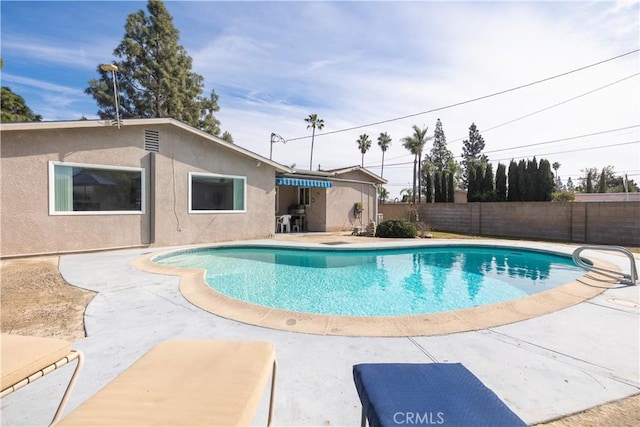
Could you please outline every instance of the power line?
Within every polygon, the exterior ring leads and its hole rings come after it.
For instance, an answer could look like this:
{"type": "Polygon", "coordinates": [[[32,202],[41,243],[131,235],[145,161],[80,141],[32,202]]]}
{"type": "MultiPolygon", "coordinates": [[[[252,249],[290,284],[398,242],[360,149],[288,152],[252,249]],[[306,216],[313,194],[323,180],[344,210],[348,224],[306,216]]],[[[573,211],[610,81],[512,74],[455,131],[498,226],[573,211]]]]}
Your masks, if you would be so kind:
{"type": "MultiPolygon", "coordinates": [[[[484,154],[494,153],[504,151],[508,151],[522,148],[526,148],[560,142],[573,140],[588,137],[621,131],[640,127],[640,124],[636,124],[620,128],[605,130],[592,133],[546,141],[500,149],[485,151],[484,154]]],[[[385,163],[385,167],[390,166],[413,164],[413,160],[400,163],[385,163]]],[[[407,154],[389,159],[386,160],[394,160],[413,155],[408,153],[407,154]]],[[[373,163],[366,166],[369,167],[377,167],[381,166],[381,163],[373,163]]]]}
{"type": "MultiPolygon", "coordinates": [[[[487,132],[514,122],[534,115],[587,95],[606,88],[636,76],[640,75],[640,73],[636,73],[616,81],[568,99],[542,109],[492,127],[487,129],[482,129],[483,134],[487,132]]],[[[560,139],[547,142],[526,145],[499,150],[492,150],[484,153],[489,153],[525,147],[545,144],[584,137],[597,135],[600,134],[637,127],[639,125],[631,126],[630,127],[607,131],[563,139],[560,139]]],[[[453,143],[464,140],[465,137],[460,138],[448,141],[448,143],[453,143]]],[[[387,160],[393,160],[409,156],[410,154],[390,158],[387,160]]]]}
{"type": "MultiPolygon", "coordinates": [[[[595,63],[594,63],[556,75],[532,82],[490,94],[475,98],[421,112],[398,117],[371,123],[333,131],[315,134],[316,137],[330,135],[387,123],[401,120],[435,112],[475,102],[497,96],[525,88],[578,72],[639,52],[640,49],[636,49],[595,63]]],[[[287,142],[311,138],[310,135],[288,139],[287,142]]]]}
{"type": "MultiPolygon", "coordinates": [[[[572,153],[582,151],[587,151],[597,149],[636,144],[640,143],[640,140],[636,140],[627,142],[603,145],[563,151],[547,153],[542,153],[520,156],[497,159],[490,159],[490,162],[495,162],[511,160],[518,159],[522,159],[535,156],[538,157],[559,154],[572,153]]],[[[413,165],[413,159],[411,161],[387,164],[385,164],[385,168],[389,167],[390,168],[402,166],[406,167],[413,165]]],[[[378,167],[376,166],[366,165],[369,167],[378,167]]]]}
{"type": "MultiPolygon", "coordinates": [[[[532,155],[535,156],[545,156],[559,154],[572,153],[580,151],[585,151],[603,148],[626,145],[635,144],[640,143],[640,140],[631,141],[622,143],[611,144],[592,147],[582,148],[578,149],[555,152],[549,153],[543,153],[532,155]]],[[[506,158],[491,160],[492,162],[506,160],[517,159],[521,159],[533,156],[531,155],[527,156],[522,156],[506,158]]]]}
{"type": "Polygon", "coordinates": [[[587,137],[625,130],[640,127],[640,125],[633,125],[626,127],[620,128],[597,132],[593,133],[570,137],[558,139],[542,142],[517,146],[501,149],[485,151],[484,154],[494,153],[504,151],[508,151],[517,149],[521,148],[525,148],[542,145],[572,140],[587,137]]]}
{"type": "MultiPolygon", "coordinates": [[[[609,87],[622,82],[629,79],[640,75],[640,73],[635,73],[631,75],[623,78],[616,81],[576,96],[552,105],[506,122],[486,129],[481,129],[482,134],[490,131],[515,122],[532,116],[564,104],[609,87]]],[[[466,139],[463,137],[448,142],[451,143],[457,142],[466,139]]]]}

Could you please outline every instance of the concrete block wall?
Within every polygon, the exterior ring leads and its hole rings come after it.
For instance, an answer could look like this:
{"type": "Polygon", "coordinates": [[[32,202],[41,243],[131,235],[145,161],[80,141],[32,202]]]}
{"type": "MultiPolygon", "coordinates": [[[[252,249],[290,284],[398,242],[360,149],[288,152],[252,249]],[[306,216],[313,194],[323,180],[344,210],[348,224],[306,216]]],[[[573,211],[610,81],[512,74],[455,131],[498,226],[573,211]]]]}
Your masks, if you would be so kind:
{"type": "Polygon", "coordinates": [[[585,203],[587,208],[585,214],[585,220],[586,240],[590,242],[594,242],[598,243],[611,241],[611,244],[626,244],[640,246],[640,202],[601,202],[595,203],[585,203]]]}
{"type": "Polygon", "coordinates": [[[571,237],[570,241],[575,242],[587,242],[587,225],[586,221],[587,203],[571,203],[571,237]]]}
{"type": "MultiPolygon", "coordinates": [[[[579,203],[524,202],[520,203],[474,203],[462,204],[442,203],[416,206],[415,210],[418,214],[420,221],[426,224],[434,230],[466,234],[551,240],[568,242],[634,246],[640,246],[640,202],[595,202],[579,203]]],[[[412,204],[383,204],[378,207],[385,219],[396,218],[411,219],[412,204]]]]}
{"type": "Polygon", "coordinates": [[[532,238],[539,238],[545,240],[569,241],[571,237],[570,222],[570,207],[568,203],[558,204],[526,202],[522,203],[472,203],[473,208],[477,210],[480,224],[478,229],[472,230],[472,234],[532,238]]]}

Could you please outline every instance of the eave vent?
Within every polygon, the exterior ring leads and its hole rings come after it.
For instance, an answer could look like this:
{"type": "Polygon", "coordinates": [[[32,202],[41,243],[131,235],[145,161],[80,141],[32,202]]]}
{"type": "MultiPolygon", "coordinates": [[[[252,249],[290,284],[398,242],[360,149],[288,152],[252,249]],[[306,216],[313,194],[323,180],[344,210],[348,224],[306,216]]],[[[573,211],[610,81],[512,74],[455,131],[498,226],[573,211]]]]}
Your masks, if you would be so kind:
{"type": "Polygon", "coordinates": [[[154,152],[159,152],[159,132],[151,130],[144,130],[144,150],[154,152]]]}

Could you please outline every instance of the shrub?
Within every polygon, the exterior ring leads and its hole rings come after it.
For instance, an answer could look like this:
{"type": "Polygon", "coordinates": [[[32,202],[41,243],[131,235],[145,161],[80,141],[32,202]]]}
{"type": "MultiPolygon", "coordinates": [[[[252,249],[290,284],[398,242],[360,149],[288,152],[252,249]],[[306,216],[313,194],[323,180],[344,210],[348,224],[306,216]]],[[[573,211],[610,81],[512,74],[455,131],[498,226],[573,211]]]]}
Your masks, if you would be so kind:
{"type": "Polygon", "coordinates": [[[556,192],[552,193],[552,201],[557,202],[573,202],[575,199],[575,193],[574,193],[570,191],[559,191],[561,192],[556,192]]]}
{"type": "Polygon", "coordinates": [[[416,226],[412,223],[402,219],[388,219],[379,224],[376,230],[376,237],[387,238],[415,238],[417,235],[417,231],[416,226]]]}

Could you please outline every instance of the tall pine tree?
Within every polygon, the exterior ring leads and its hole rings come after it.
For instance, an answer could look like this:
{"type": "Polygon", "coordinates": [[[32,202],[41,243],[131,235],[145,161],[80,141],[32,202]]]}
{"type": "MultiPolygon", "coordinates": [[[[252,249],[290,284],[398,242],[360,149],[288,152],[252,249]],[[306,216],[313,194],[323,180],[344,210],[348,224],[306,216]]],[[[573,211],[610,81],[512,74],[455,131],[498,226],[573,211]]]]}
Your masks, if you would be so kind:
{"type": "Polygon", "coordinates": [[[15,93],[9,87],[2,86],[0,96],[0,122],[4,123],[15,122],[26,122],[41,121],[42,117],[34,113],[27,105],[23,97],[15,93]]]}
{"type": "Polygon", "coordinates": [[[441,121],[438,119],[435,127],[433,139],[433,146],[428,157],[429,161],[437,171],[450,171],[452,163],[454,165],[454,160],[452,152],[447,147],[446,137],[444,133],[441,121]]]}
{"type": "Polygon", "coordinates": [[[483,138],[474,123],[472,123],[469,129],[469,137],[470,138],[463,140],[463,162],[462,160],[463,170],[462,179],[464,188],[468,188],[469,182],[469,169],[471,164],[479,164],[484,167],[488,161],[487,155],[481,154],[485,147],[485,143],[483,138]]]}
{"type": "MultiPolygon", "coordinates": [[[[159,0],[149,0],[147,4],[148,15],[142,10],[127,16],[124,37],[113,53],[115,57],[120,59],[112,63],[117,67],[116,76],[121,118],[147,118],[168,117],[176,119],[213,135],[220,135],[219,121],[212,114],[219,110],[218,97],[213,90],[208,97],[202,96],[204,85],[204,78],[192,71],[192,59],[179,43],[179,31],[173,26],[173,18],[168,12],[163,2],[159,0]]],[[[101,119],[115,119],[116,115],[111,71],[104,71],[98,66],[99,79],[89,80],[89,87],[84,91],[95,99],[99,107],[98,114],[101,119]]],[[[226,133],[226,140],[232,141],[231,135],[226,133]]]]}
{"type": "MultiPolygon", "coordinates": [[[[0,96],[0,123],[19,122],[24,122],[41,121],[42,117],[33,113],[33,111],[27,106],[23,97],[15,93],[9,87],[2,86],[0,96]]],[[[0,71],[3,67],[3,61],[0,57],[0,71]]]]}

